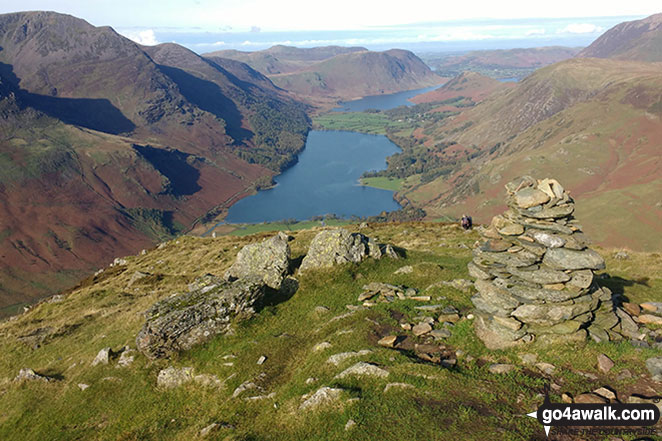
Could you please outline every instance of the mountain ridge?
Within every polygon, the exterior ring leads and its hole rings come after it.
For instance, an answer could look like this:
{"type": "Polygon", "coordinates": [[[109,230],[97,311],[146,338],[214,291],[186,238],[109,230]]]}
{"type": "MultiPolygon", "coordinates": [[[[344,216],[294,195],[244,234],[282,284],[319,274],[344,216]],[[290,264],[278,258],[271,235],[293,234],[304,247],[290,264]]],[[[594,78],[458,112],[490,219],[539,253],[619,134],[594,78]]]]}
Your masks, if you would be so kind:
{"type": "Polygon", "coordinates": [[[662,12],[640,20],[635,20],[618,24],[604,33],[588,47],[581,51],[577,56],[584,58],[592,57],[597,58],[608,58],[622,60],[653,62],[662,62],[662,12]]]}

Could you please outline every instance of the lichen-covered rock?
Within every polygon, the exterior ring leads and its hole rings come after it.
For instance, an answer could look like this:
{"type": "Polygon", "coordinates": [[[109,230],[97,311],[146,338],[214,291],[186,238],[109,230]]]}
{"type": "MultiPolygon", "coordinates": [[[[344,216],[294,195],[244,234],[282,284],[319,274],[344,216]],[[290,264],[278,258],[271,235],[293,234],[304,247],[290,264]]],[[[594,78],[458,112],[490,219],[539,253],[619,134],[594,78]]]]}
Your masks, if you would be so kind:
{"type": "Polygon", "coordinates": [[[183,350],[187,350],[198,344],[205,342],[214,336],[228,332],[234,322],[250,318],[265,295],[266,287],[262,280],[250,279],[240,279],[234,282],[228,282],[217,277],[208,275],[192,284],[193,290],[187,293],[173,296],[156,303],[145,313],[147,321],[136,338],[136,347],[150,359],[162,358],[183,350]]]}
{"type": "Polygon", "coordinates": [[[169,367],[160,371],[157,378],[157,384],[158,386],[166,389],[178,387],[193,381],[193,367],[187,367],[179,368],[169,367]]]}
{"type": "Polygon", "coordinates": [[[311,243],[307,254],[301,264],[300,271],[305,271],[312,268],[319,268],[330,267],[337,264],[350,263],[358,263],[368,257],[379,259],[384,255],[397,258],[397,255],[390,245],[378,245],[374,240],[359,233],[351,233],[344,229],[340,228],[323,231],[317,234],[311,243]]]}
{"type": "Polygon", "coordinates": [[[235,263],[229,268],[225,274],[227,280],[234,280],[242,278],[257,278],[263,280],[266,285],[274,289],[280,289],[282,281],[287,274],[289,268],[290,258],[289,236],[281,232],[276,235],[259,243],[250,244],[243,247],[238,254],[235,263]]]}

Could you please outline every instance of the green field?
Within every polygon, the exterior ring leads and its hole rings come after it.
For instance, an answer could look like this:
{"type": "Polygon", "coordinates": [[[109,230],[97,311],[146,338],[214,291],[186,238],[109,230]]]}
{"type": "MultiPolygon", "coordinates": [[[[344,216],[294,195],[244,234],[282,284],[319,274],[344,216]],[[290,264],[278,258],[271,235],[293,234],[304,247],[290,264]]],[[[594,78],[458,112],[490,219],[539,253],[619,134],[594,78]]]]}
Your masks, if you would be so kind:
{"type": "Polygon", "coordinates": [[[386,115],[382,113],[350,112],[348,113],[338,112],[332,112],[319,116],[313,119],[314,128],[321,130],[336,130],[351,131],[372,134],[386,134],[388,128],[393,131],[398,131],[411,128],[411,124],[406,122],[392,120],[386,115]]]}
{"type": "Polygon", "coordinates": [[[396,192],[401,189],[404,181],[404,179],[393,178],[387,177],[369,177],[367,178],[361,178],[361,184],[365,186],[388,190],[396,192]]]}

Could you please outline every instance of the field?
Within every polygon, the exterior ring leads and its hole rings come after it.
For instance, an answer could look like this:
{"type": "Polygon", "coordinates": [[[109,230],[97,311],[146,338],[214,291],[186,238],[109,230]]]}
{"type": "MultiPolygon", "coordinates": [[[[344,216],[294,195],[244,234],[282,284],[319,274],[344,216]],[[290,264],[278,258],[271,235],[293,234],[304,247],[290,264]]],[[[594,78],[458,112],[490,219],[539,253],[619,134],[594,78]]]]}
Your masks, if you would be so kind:
{"type": "Polygon", "coordinates": [[[388,190],[396,192],[401,189],[404,181],[404,179],[391,178],[387,177],[371,177],[367,178],[361,178],[361,184],[367,186],[388,190]]]}
{"type": "Polygon", "coordinates": [[[351,131],[370,134],[386,134],[388,130],[392,131],[411,130],[411,124],[406,122],[394,120],[382,113],[356,112],[332,112],[315,117],[313,121],[314,128],[321,130],[334,130],[351,131]]]}

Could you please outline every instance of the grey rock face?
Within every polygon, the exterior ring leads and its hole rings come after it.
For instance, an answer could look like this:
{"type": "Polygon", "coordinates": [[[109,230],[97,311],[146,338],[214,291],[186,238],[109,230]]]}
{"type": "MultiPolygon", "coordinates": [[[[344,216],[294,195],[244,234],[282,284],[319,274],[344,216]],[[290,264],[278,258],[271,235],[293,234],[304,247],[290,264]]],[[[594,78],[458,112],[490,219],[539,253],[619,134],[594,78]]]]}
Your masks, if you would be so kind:
{"type": "Polygon", "coordinates": [[[187,293],[173,296],[156,303],[146,313],[146,322],[136,338],[136,347],[150,359],[162,358],[183,350],[187,350],[196,345],[207,341],[216,335],[228,332],[233,322],[248,319],[253,315],[257,306],[263,299],[266,289],[262,280],[248,279],[240,279],[234,282],[227,282],[217,277],[208,275],[197,280],[192,285],[193,290],[187,293]]]}
{"type": "Polygon", "coordinates": [[[228,280],[234,280],[244,278],[256,278],[262,280],[268,286],[274,289],[280,289],[282,281],[288,272],[290,257],[289,237],[280,231],[276,236],[267,239],[260,243],[251,244],[244,246],[238,254],[235,262],[226,272],[224,277],[228,280]]]}
{"type": "Polygon", "coordinates": [[[581,226],[573,217],[575,203],[555,179],[538,180],[525,176],[506,184],[508,211],[494,217],[489,227],[481,233],[484,239],[473,251],[474,259],[468,266],[469,274],[476,279],[475,284],[478,294],[471,299],[476,309],[476,333],[489,348],[497,349],[536,339],[547,342],[575,341],[586,337],[588,329],[592,338],[598,341],[615,338],[620,334],[632,337],[638,332],[636,325],[625,311],[615,311],[610,292],[594,283],[594,270],[605,269],[604,259],[596,252],[587,248],[589,241],[581,231],[581,226]]]}
{"type": "Polygon", "coordinates": [[[307,254],[303,260],[299,271],[305,271],[312,268],[319,268],[330,267],[337,264],[350,263],[358,263],[368,257],[379,259],[384,255],[391,257],[398,256],[390,245],[380,246],[373,240],[359,233],[351,233],[344,229],[333,229],[320,232],[316,235],[311,244],[307,254]]]}

